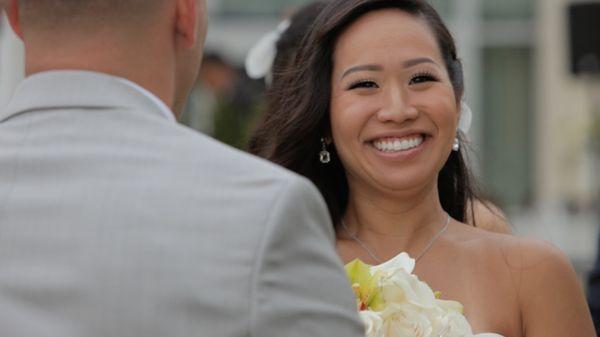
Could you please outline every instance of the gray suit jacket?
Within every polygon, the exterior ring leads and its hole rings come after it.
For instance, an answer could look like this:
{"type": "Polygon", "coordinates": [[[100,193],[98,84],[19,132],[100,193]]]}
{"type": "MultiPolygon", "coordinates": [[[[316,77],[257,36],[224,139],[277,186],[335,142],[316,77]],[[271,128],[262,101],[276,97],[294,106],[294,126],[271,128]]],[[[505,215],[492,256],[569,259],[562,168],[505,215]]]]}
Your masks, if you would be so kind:
{"type": "Polygon", "coordinates": [[[304,179],[266,162],[230,148],[168,120],[147,96],[113,77],[94,73],[68,71],[39,74],[24,81],[7,107],[0,110],[0,337],[73,337],[77,336],[128,337],[186,337],[195,336],[218,337],[363,337],[364,331],[358,320],[352,294],[332,244],[333,233],[326,209],[315,188],[304,179]]]}

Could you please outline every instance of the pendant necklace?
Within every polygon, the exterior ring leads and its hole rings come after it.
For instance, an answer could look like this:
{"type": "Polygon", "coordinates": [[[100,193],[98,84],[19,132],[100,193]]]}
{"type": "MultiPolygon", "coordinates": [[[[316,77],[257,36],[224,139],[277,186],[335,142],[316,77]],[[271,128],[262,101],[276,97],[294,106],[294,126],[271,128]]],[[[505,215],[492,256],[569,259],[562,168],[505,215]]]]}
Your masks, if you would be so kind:
{"type": "MultiPolygon", "coordinates": [[[[358,238],[356,234],[351,233],[349,229],[343,220],[341,220],[341,224],[343,229],[347,235],[361,247],[373,260],[379,264],[383,263],[382,259],[377,256],[368,246],[368,245],[358,238]]],[[[433,246],[438,239],[447,231],[451,218],[448,214],[445,224],[441,230],[436,233],[421,253],[417,255],[415,259],[415,263],[419,261],[433,246]]]]}

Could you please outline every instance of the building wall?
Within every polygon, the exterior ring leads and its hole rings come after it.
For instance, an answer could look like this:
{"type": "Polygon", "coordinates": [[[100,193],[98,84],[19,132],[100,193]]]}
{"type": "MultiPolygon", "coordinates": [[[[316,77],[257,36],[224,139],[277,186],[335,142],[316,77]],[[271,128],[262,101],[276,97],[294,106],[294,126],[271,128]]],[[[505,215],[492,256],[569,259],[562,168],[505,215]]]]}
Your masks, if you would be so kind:
{"type": "Polygon", "coordinates": [[[600,86],[592,81],[577,78],[569,72],[569,52],[567,8],[569,0],[536,0],[539,18],[536,30],[536,103],[537,107],[536,120],[536,158],[538,169],[536,173],[536,197],[539,203],[545,207],[559,207],[568,201],[587,204],[597,192],[599,175],[593,166],[592,154],[589,145],[589,129],[593,107],[593,96],[600,96],[600,86]]]}

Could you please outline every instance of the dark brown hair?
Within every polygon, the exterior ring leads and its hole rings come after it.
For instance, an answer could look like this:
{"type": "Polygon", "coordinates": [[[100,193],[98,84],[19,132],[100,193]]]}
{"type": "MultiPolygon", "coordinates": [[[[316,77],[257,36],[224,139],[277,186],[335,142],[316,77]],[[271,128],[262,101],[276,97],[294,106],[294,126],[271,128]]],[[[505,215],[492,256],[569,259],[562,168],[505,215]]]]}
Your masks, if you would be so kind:
{"type": "Polygon", "coordinates": [[[288,71],[293,70],[293,66],[296,54],[300,48],[304,38],[313,26],[320,13],[325,7],[327,3],[320,1],[315,1],[301,8],[290,17],[290,25],[281,36],[277,42],[276,47],[277,53],[272,67],[273,79],[274,82],[280,82],[279,77],[285,77],[288,71]]]}
{"type": "MultiPolygon", "coordinates": [[[[319,162],[318,155],[321,149],[321,138],[330,134],[330,119],[331,75],[333,68],[333,55],[336,41],[345,29],[363,15],[376,10],[396,8],[424,19],[435,36],[453,87],[457,106],[463,96],[464,88],[462,65],[458,58],[454,39],[438,14],[425,0],[334,0],[323,9],[312,27],[307,27],[307,33],[288,70],[280,73],[267,92],[267,109],[252,138],[249,149],[252,153],[266,158],[310,179],[320,190],[328,206],[334,224],[338,224],[347,207],[349,190],[344,168],[333,146],[328,150],[332,155],[332,162],[325,166],[319,162]]],[[[438,188],[442,207],[455,219],[465,222],[468,203],[477,199],[462,148],[459,152],[452,152],[438,176],[438,188]]]]}

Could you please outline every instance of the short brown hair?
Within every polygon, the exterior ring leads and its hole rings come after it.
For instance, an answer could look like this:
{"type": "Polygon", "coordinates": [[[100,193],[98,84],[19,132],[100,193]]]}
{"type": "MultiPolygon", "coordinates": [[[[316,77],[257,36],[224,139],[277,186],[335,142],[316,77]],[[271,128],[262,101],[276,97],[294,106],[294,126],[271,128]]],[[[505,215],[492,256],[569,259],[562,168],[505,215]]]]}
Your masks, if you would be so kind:
{"type": "Polygon", "coordinates": [[[21,19],[25,27],[31,28],[50,29],[57,29],[71,27],[82,29],[94,25],[100,22],[108,24],[114,24],[118,22],[129,22],[133,23],[143,16],[152,13],[161,4],[168,0],[19,0],[21,19]]]}

